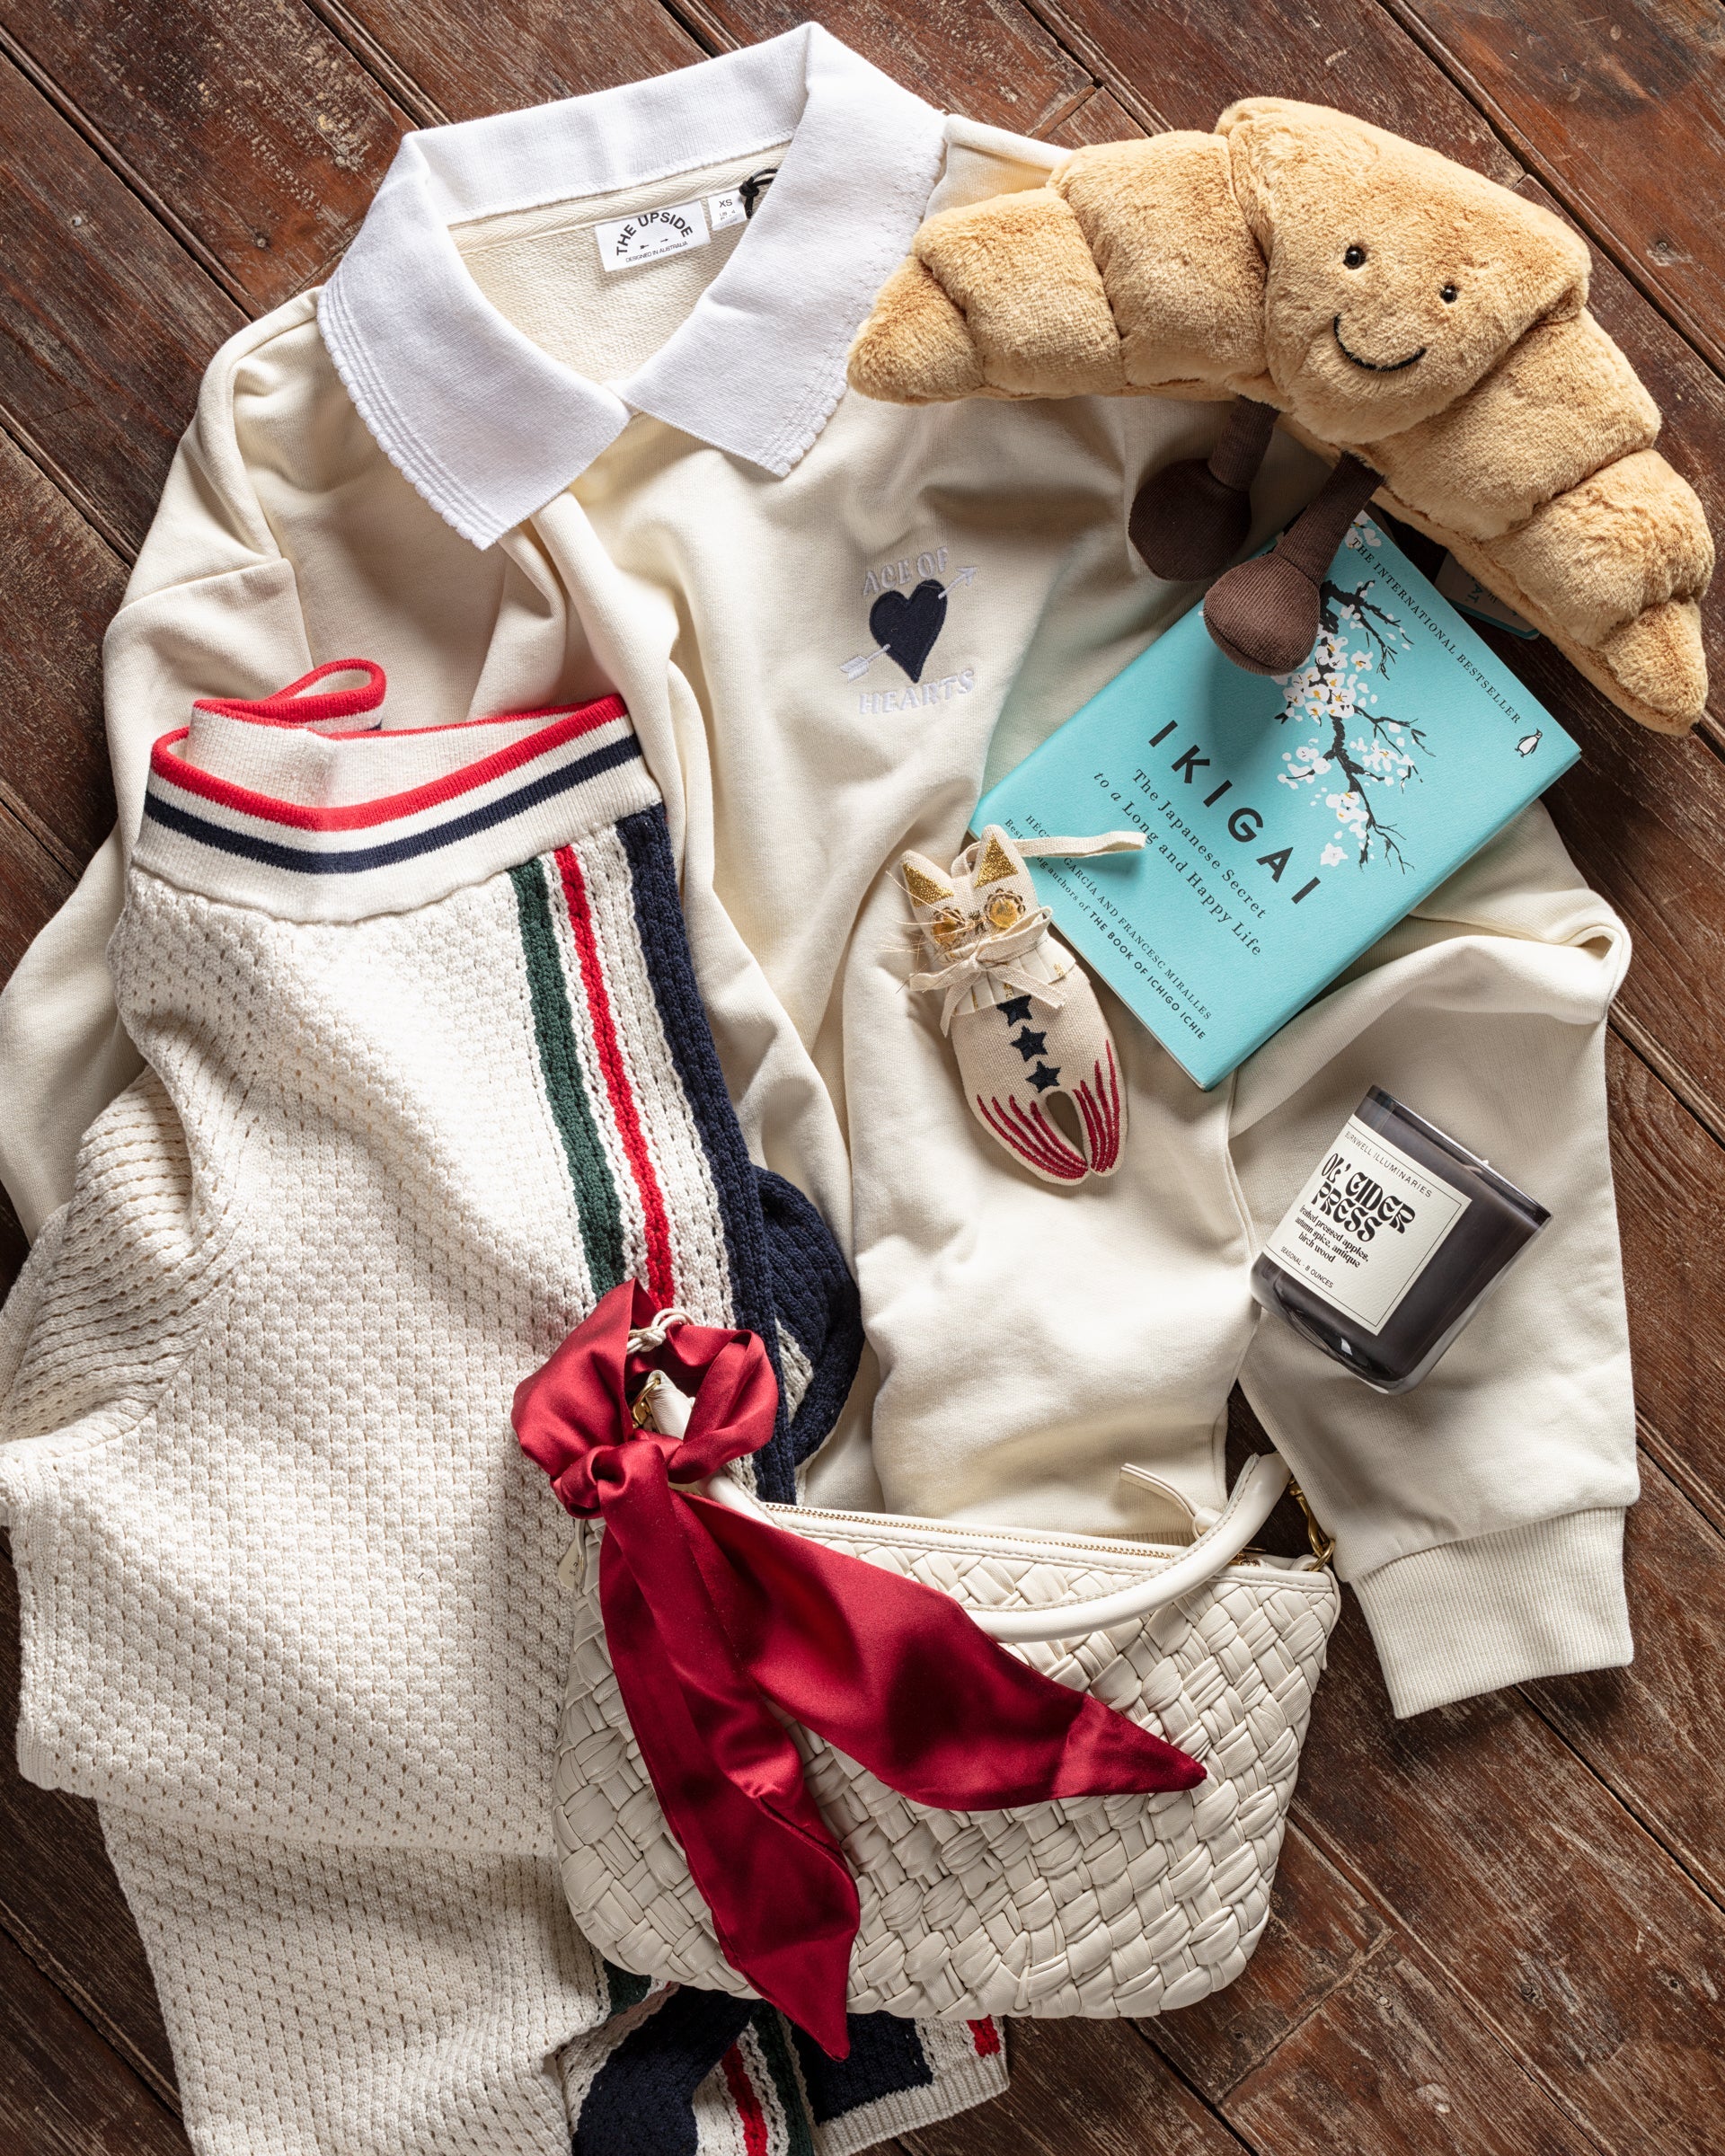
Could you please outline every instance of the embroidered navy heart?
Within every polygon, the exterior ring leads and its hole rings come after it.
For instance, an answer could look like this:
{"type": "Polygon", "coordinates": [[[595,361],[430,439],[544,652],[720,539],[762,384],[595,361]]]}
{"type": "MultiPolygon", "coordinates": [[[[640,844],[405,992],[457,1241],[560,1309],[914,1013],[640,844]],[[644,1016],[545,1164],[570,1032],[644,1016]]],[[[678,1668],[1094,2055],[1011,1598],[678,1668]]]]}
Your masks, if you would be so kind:
{"type": "Polygon", "coordinates": [[[945,588],[935,579],[924,579],[907,596],[897,590],[888,590],[875,601],[869,614],[869,630],[879,644],[914,683],[918,682],[924,666],[943,627],[948,604],[945,588]]]}

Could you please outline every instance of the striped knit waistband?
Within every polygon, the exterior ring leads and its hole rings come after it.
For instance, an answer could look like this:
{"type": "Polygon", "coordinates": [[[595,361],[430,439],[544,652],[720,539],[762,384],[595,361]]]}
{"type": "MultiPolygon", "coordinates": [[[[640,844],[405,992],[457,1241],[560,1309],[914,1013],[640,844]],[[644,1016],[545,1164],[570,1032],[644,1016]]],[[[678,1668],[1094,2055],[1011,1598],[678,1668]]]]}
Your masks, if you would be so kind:
{"type": "Polygon", "coordinates": [[[613,695],[585,705],[511,713],[447,726],[389,729],[381,724],[385,676],[372,661],[331,661],[266,700],[200,700],[188,726],[162,737],[154,747],[136,863],[181,888],[297,921],[340,921],[411,910],[563,844],[659,800],[624,703],[613,695]],[[363,685],[319,690],[331,676],[364,674],[363,685]]]}

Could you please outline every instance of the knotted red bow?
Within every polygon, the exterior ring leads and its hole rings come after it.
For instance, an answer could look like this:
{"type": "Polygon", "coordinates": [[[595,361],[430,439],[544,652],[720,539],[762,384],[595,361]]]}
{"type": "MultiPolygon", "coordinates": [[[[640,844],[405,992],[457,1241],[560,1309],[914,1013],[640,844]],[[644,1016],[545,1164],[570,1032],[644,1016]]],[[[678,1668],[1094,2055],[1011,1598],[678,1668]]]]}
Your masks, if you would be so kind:
{"type": "Polygon", "coordinates": [[[605,1515],[599,1601],[620,1692],[656,1791],[731,1965],[836,2058],[848,2053],[845,1997],[860,1903],[839,1847],[804,1785],[800,1757],[769,1700],[903,1794],[930,1807],[983,1811],[1082,1795],[1186,1789],[1205,1779],[1199,1763],[1088,1695],[1045,1678],[992,1641],[947,1595],[671,1485],[700,1481],[767,1443],[774,1429],[777,1383],[756,1336],[682,1323],[650,1354],[629,1354],[630,1330],[650,1325],[655,1304],[635,1284],[615,1288],[514,1396],[513,1427],[571,1514],[605,1515]],[[629,1394],[655,1366],[694,1401],[682,1437],[633,1427],[629,1394]]]}

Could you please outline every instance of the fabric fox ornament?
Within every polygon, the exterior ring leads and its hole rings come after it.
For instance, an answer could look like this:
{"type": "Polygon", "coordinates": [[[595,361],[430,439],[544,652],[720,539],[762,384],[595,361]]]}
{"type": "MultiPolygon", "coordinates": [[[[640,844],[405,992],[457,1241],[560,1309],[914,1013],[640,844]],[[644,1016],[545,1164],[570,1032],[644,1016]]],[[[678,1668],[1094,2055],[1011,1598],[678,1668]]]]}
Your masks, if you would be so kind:
{"type": "Polygon", "coordinates": [[[992,825],[945,870],[917,852],[906,852],[900,868],[930,968],[911,976],[912,988],[942,994],[941,1029],[951,1040],[972,1112],[993,1137],[1043,1181],[1070,1186],[1115,1171],[1127,1128],[1127,1106],[1115,1046],[1090,980],[1073,954],[1052,936],[1049,910],[1039,903],[1025,863],[1026,856],[1090,854],[1142,847],[1139,833],[1017,844],[998,826],[992,825]],[[1053,1101],[1070,1103],[1070,1135],[1049,1112],[1053,1101]]]}

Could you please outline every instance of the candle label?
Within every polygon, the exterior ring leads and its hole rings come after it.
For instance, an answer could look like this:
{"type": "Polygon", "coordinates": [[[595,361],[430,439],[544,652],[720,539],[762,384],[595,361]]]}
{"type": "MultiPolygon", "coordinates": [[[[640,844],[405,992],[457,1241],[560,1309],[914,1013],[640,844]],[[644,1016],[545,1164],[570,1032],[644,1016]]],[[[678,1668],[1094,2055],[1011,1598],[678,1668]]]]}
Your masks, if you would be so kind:
{"type": "Polygon", "coordinates": [[[1355,1117],[1351,1117],[1264,1248],[1267,1255],[1374,1336],[1382,1330],[1471,1201],[1355,1117]]]}

